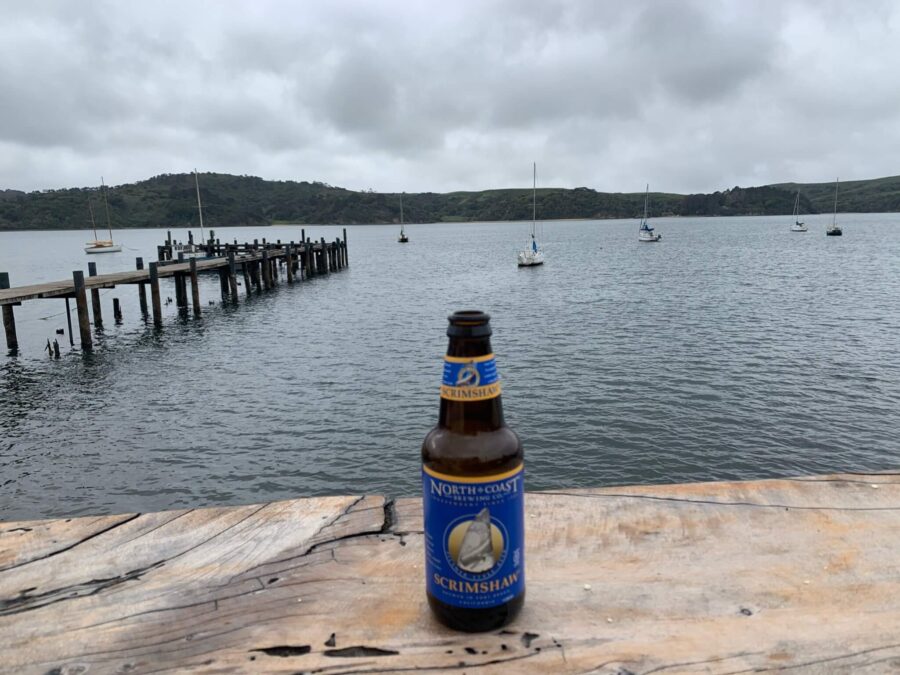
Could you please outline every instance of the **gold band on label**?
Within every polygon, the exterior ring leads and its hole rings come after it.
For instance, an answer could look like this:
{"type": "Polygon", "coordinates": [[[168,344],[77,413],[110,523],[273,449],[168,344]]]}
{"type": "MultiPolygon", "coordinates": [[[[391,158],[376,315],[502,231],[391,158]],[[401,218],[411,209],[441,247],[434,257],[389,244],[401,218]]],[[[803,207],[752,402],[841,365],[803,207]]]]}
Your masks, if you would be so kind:
{"type": "Polygon", "coordinates": [[[473,387],[456,386],[441,385],[441,398],[452,401],[465,402],[488,400],[500,396],[501,392],[501,384],[499,381],[488,385],[473,387]]]}
{"type": "Polygon", "coordinates": [[[466,357],[444,356],[444,361],[452,363],[477,363],[486,362],[494,359],[495,355],[492,353],[480,356],[466,357]]]}
{"type": "Polygon", "coordinates": [[[423,465],[423,471],[430,476],[447,482],[466,483],[484,483],[493,482],[510,478],[522,472],[524,468],[524,462],[515,468],[506,472],[494,475],[473,477],[471,476],[455,476],[435,471],[426,465],[423,465]]]}

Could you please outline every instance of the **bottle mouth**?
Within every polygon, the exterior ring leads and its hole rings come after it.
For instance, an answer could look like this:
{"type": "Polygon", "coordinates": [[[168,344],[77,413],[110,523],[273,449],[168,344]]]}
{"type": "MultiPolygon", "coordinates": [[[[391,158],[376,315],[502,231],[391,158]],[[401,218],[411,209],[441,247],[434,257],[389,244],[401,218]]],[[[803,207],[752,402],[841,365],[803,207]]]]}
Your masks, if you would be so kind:
{"type": "Polygon", "coordinates": [[[490,315],[480,310],[464,310],[457,311],[448,316],[449,325],[447,332],[448,337],[474,338],[489,337],[492,333],[489,323],[490,321],[490,315]]]}

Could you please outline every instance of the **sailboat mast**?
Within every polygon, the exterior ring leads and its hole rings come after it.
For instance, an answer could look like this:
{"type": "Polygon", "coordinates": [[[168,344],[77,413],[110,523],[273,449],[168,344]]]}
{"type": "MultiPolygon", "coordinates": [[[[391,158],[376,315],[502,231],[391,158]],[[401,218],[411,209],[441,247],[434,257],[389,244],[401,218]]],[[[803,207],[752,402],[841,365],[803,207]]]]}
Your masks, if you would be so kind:
{"type": "Polygon", "coordinates": [[[532,238],[534,239],[535,235],[536,225],[536,161],[533,164],[533,215],[532,238]]]}
{"type": "Polygon", "coordinates": [[[649,185],[647,183],[645,193],[645,204],[643,220],[646,222],[648,214],[648,209],[649,189],[649,185]]]}
{"type": "Polygon", "coordinates": [[[103,177],[101,175],[101,187],[103,188],[105,209],[108,224],[109,236],[110,241],[112,241],[111,224],[109,209],[108,204],[108,198],[107,196],[108,190],[105,185],[103,177]]]}
{"type": "Polygon", "coordinates": [[[197,199],[200,224],[201,236],[201,242],[205,242],[205,238],[203,228],[203,223],[202,206],[200,196],[198,176],[196,167],[194,171],[195,177],[195,183],[197,199]]]}
{"type": "Polygon", "coordinates": [[[403,194],[401,191],[400,198],[400,207],[401,229],[401,235],[403,232],[404,219],[403,206],[403,202],[402,198],[403,194]]]}
{"type": "Polygon", "coordinates": [[[92,227],[94,235],[95,241],[99,240],[98,239],[95,220],[90,199],[88,199],[89,210],[91,218],[92,223],[92,227]]]}
{"type": "Polygon", "coordinates": [[[836,223],[836,213],[838,193],[838,188],[839,178],[836,178],[835,191],[834,205],[833,222],[833,228],[836,223]]]}

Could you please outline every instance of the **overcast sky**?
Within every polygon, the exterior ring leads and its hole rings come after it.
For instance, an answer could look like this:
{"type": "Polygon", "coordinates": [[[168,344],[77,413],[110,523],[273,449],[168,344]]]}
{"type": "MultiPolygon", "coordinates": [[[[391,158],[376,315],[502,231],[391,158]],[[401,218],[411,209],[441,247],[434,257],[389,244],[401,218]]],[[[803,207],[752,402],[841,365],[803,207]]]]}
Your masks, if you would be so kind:
{"type": "Polygon", "coordinates": [[[696,192],[785,181],[825,181],[900,175],[900,2],[764,1],[546,0],[254,2],[112,2],[31,0],[0,5],[0,187],[27,190],[94,185],[104,176],[111,185],[196,169],[281,179],[320,181],[347,188],[414,192],[530,186],[532,161],[537,161],[539,185],[636,192],[648,181],[656,191],[696,192]]]}

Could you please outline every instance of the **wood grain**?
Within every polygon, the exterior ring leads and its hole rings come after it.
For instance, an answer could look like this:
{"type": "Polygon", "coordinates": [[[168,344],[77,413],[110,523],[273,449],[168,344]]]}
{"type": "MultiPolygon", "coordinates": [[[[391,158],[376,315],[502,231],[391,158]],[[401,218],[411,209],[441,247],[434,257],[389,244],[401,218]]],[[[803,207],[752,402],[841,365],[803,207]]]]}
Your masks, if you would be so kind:
{"type": "Polygon", "coordinates": [[[402,672],[577,673],[879,673],[900,671],[900,474],[843,475],[794,479],[562,491],[527,494],[527,600],[521,617],[504,631],[475,635],[453,633],[434,622],[425,604],[420,499],[390,501],[378,496],[313,498],[248,506],[0,524],[0,671],[37,673],[254,672],[345,674],[402,672]]]}

